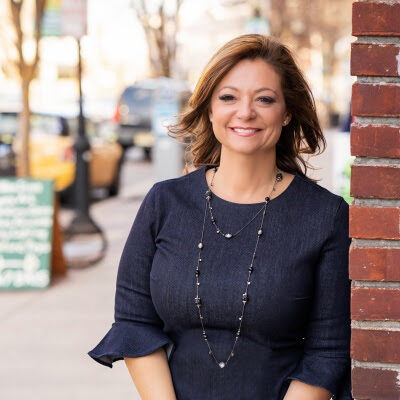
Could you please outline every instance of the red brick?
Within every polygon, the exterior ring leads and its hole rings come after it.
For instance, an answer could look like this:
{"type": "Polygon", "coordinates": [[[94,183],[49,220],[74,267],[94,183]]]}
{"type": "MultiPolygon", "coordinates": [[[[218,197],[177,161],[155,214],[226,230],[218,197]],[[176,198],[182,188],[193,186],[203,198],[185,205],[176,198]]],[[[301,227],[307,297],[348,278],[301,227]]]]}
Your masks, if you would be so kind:
{"type": "Polygon", "coordinates": [[[358,43],[351,43],[351,75],[358,76],[399,76],[398,65],[397,58],[400,52],[400,46],[393,44],[384,44],[358,43]]]}
{"type": "Polygon", "coordinates": [[[381,320],[400,321],[400,289],[369,287],[351,287],[351,318],[357,320],[381,320]]]}
{"type": "Polygon", "coordinates": [[[350,217],[349,236],[353,238],[376,239],[400,239],[400,228],[399,224],[400,214],[400,207],[371,207],[350,205],[350,217]]]}
{"type": "Polygon", "coordinates": [[[351,165],[351,186],[350,193],[352,197],[363,198],[400,199],[400,164],[397,166],[378,166],[356,165],[351,165]]]}
{"type": "Polygon", "coordinates": [[[352,369],[352,393],[353,397],[359,400],[391,400],[399,398],[398,371],[385,369],[367,368],[356,367],[352,369]]]}
{"type": "MultiPolygon", "coordinates": [[[[363,77],[399,77],[400,49],[397,37],[400,37],[400,1],[396,0],[372,1],[353,1],[352,8],[352,35],[361,37],[362,41],[351,43],[351,75],[363,77]],[[372,40],[363,36],[387,37],[389,40],[372,40]]],[[[351,345],[351,358],[363,362],[374,362],[395,364],[400,368],[400,331],[390,330],[378,321],[400,321],[400,289],[391,287],[384,288],[361,286],[351,287],[351,312],[352,320],[370,320],[373,328],[366,329],[352,328],[351,345]]],[[[351,188],[350,193],[352,197],[377,199],[377,206],[368,206],[350,205],[350,217],[349,236],[353,238],[400,240],[400,207],[382,207],[378,199],[400,199],[399,163],[392,166],[383,166],[361,165],[352,165],[351,188]]],[[[352,85],[351,115],[358,117],[400,117],[400,84],[376,79],[372,83],[370,79],[359,80],[352,85]]],[[[400,248],[376,247],[355,247],[353,240],[349,254],[349,278],[355,280],[400,282],[400,248]]],[[[357,117],[357,122],[351,124],[351,155],[361,157],[400,158],[400,130],[397,124],[388,118],[384,123],[366,124],[357,117]]],[[[359,400],[400,400],[400,376],[398,368],[384,369],[369,365],[352,368],[352,395],[359,400]]]]}
{"type": "Polygon", "coordinates": [[[395,117],[400,116],[400,85],[396,85],[391,83],[363,83],[355,82],[352,86],[352,93],[351,114],[357,116],[390,116],[395,117]]]}
{"type": "Polygon", "coordinates": [[[393,158],[400,158],[400,127],[381,125],[361,125],[356,123],[351,125],[351,134],[350,138],[351,144],[351,155],[356,156],[384,157],[393,158]]]}
{"type": "Polygon", "coordinates": [[[400,36],[400,4],[398,3],[368,2],[364,1],[362,2],[354,2],[352,6],[352,36],[359,36],[372,35],[375,36],[400,36]]]}
{"type": "Polygon", "coordinates": [[[375,330],[357,329],[353,328],[351,336],[351,357],[356,360],[361,361],[395,363],[400,363],[400,331],[395,331],[375,330]]]}
{"type": "Polygon", "coordinates": [[[356,247],[351,244],[349,255],[349,275],[350,279],[355,280],[382,281],[400,281],[400,248],[384,248],[356,247]]]}

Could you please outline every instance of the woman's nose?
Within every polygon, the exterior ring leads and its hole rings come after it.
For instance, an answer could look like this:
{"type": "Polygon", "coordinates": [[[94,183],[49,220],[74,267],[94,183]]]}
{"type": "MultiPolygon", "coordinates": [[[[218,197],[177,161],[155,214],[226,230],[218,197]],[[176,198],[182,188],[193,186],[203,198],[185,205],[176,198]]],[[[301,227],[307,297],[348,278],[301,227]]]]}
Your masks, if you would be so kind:
{"type": "Polygon", "coordinates": [[[251,101],[244,100],[239,103],[238,104],[237,116],[242,119],[250,119],[254,118],[256,114],[252,104],[251,101]]]}

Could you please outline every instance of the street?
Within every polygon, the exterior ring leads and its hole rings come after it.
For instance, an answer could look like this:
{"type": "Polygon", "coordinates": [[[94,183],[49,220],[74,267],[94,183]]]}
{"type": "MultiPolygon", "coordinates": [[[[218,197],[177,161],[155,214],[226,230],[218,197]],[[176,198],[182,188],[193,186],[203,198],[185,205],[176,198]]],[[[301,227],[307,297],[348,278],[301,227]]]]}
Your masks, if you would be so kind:
{"type": "MultiPolygon", "coordinates": [[[[113,312],[116,274],[119,260],[125,240],[142,199],[153,183],[153,171],[151,162],[142,161],[141,153],[135,153],[136,148],[128,156],[122,172],[122,190],[118,197],[97,202],[91,208],[91,216],[105,230],[109,245],[106,257],[96,265],[80,270],[68,270],[66,276],[57,280],[47,289],[39,291],[17,291],[1,293],[0,311],[1,335],[0,351],[3,356],[3,361],[0,370],[0,399],[5,400],[78,400],[140,399],[123,360],[116,362],[112,370],[95,362],[87,354],[101,339],[110,328],[113,321],[113,312]]],[[[61,210],[60,221],[63,226],[70,217],[71,211],[61,210]]]]}

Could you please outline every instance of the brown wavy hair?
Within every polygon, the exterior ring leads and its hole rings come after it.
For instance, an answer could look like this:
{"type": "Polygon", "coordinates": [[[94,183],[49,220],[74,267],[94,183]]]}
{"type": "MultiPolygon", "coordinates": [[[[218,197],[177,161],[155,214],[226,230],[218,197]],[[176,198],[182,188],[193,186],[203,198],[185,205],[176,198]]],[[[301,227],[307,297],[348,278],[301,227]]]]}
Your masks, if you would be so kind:
{"type": "Polygon", "coordinates": [[[276,70],[280,78],[286,106],[286,110],[291,116],[290,123],[283,127],[280,138],[276,145],[276,163],[278,168],[289,173],[297,173],[306,177],[308,168],[314,169],[308,162],[304,160],[301,154],[320,154],[326,149],[326,142],[317,115],[314,97],[308,84],[288,47],[272,37],[258,34],[245,34],[231,40],[221,47],[212,57],[205,67],[189,100],[188,106],[178,117],[178,123],[168,126],[169,136],[181,142],[186,143],[186,156],[184,174],[189,173],[189,168],[193,165],[196,169],[204,165],[219,165],[220,159],[221,145],[215,137],[209,117],[209,110],[212,93],[223,77],[241,60],[261,58],[276,70]]]}

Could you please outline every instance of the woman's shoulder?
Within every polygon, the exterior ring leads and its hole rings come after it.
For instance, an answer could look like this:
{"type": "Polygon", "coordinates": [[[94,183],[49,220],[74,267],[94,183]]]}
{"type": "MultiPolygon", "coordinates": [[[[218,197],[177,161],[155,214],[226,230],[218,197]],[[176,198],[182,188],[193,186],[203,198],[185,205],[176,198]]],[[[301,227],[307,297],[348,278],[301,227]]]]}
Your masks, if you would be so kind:
{"type": "Polygon", "coordinates": [[[177,177],[156,181],[151,189],[158,205],[163,208],[167,207],[170,208],[171,206],[176,207],[182,204],[192,203],[190,202],[196,201],[204,190],[204,184],[202,180],[202,171],[201,168],[177,177]]]}
{"type": "Polygon", "coordinates": [[[293,205],[294,209],[293,214],[296,218],[298,225],[312,227],[312,231],[319,236],[315,239],[320,243],[324,243],[327,239],[331,237],[332,232],[336,230],[346,236],[348,235],[349,205],[341,195],[335,193],[323,186],[305,176],[300,175],[296,175],[296,193],[294,197],[293,205]]]}
{"type": "Polygon", "coordinates": [[[200,177],[201,169],[197,169],[178,177],[161,180],[155,182],[154,187],[158,190],[164,192],[180,190],[184,190],[189,186],[194,185],[198,181],[200,177]]]}
{"type": "Polygon", "coordinates": [[[348,209],[348,204],[342,196],[333,192],[327,188],[312,180],[307,176],[296,173],[297,186],[296,197],[299,201],[302,201],[311,205],[314,210],[320,210],[323,212],[329,211],[335,213],[335,215],[340,206],[348,209]]]}

